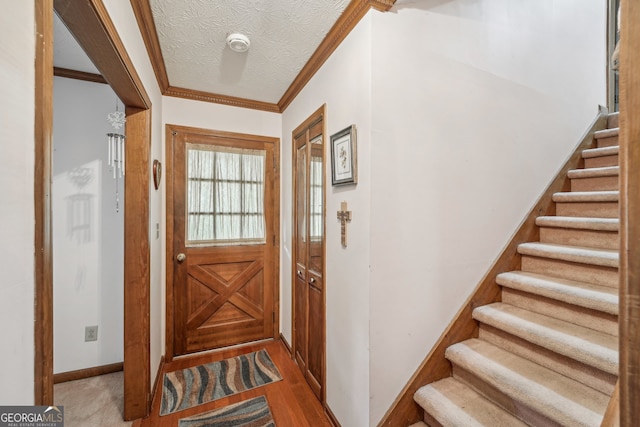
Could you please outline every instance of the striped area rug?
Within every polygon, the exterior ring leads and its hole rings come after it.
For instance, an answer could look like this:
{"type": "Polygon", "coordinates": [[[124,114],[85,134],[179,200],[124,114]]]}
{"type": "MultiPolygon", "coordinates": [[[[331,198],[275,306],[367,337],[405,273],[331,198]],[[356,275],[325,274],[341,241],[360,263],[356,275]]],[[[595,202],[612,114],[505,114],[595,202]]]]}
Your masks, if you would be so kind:
{"type": "Polygon", "coordinates": [[[163,390],[160,415],[165,415],[257,387],[281,380],[281,376],[265,349],[259,351],[186,369],[176,371],[165,374],[163,381],[163,390]]]}
{"type": "Polygon", "coordinates": [[[265,427],[275,427],[275,423],[273,419],[265,395],[244,401],[211,411],[182,419],[179,422],[179,427],[265,427]]]}

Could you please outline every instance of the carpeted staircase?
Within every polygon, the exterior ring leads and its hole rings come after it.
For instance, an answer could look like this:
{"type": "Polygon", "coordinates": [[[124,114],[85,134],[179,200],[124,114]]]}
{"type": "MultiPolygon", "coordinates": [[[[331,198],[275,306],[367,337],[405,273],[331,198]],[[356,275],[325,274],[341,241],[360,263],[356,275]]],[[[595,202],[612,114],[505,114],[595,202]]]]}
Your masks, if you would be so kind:
{"type": "Polygon", "coordinates": [[[599,426],[616,384],[618,372],[618,181],[618,142],[617,115],[609,115],[609,128],[595,133],[595,148],[583,151],[584,168],[570,171],[571,192],[555,193],[556,216],[537,217],[540,241],[521,244],[517,249],[521,257],[521,270],[502,273],[496,279],[502,289],[502,301],[476,308],[472,316],[480,325],[479,337],[451,345],[444,354],[453,366],[453,376],[424,386],[415,393],[414,399],[424,410],[424,422],[431,426],[599,426]]]}

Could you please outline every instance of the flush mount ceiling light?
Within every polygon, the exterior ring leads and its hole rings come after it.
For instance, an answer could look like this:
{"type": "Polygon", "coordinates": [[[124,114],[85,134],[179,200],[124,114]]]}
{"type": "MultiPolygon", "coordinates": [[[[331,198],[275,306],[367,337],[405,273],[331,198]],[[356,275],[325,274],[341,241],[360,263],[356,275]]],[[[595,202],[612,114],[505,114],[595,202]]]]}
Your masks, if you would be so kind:
{"type": "Polygon", "coordinates": [[[248,37],[243,34],[237,33],[232,33],[227,36],[226,42],[230,49],[236,52],[245,52],[249,49],[250,45],[250,41],[248,37]]]}

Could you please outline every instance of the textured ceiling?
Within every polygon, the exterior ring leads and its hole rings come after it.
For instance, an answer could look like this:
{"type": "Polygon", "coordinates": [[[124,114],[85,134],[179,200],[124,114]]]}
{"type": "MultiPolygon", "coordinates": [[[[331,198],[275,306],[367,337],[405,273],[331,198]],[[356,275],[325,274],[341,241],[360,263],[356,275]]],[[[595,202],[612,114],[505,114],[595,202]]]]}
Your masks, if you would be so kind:
{"type": "Polygon", "coordinates": [[[349,3],[348,0],[149,0],[170,86],[272,103],[277,103],[349,3]],[[226,45],[227,34],[239,32],[249,37],[252,45],[247,53],[232,52],[226,45]]]}

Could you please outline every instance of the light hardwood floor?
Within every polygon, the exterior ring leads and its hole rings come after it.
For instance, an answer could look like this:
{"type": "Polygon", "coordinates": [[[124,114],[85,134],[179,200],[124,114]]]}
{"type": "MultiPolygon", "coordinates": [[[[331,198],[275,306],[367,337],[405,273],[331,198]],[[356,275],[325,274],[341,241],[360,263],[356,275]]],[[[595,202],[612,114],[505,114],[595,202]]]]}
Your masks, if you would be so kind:
{"type": "Polygon", "coordinates": [[[284,344],[279,340],[252,344],[190,357],[179,358],[165,364],[163,373],[224,359],[250,352],[266,349],[282,376],[283,380],[175,413],[163,416],[159,416],[161,400],[161,390],[156,391],[150,417],[143,420],[139,420],[134,423],[134,427],[178,427],[179,419],[215,409],[234,403],[262,395],[266,396],[269,406],[275,422],[278,427],[331,427],[332,425],[321,404],[305,381],[298,367],[292,359],[284,344]]]}

